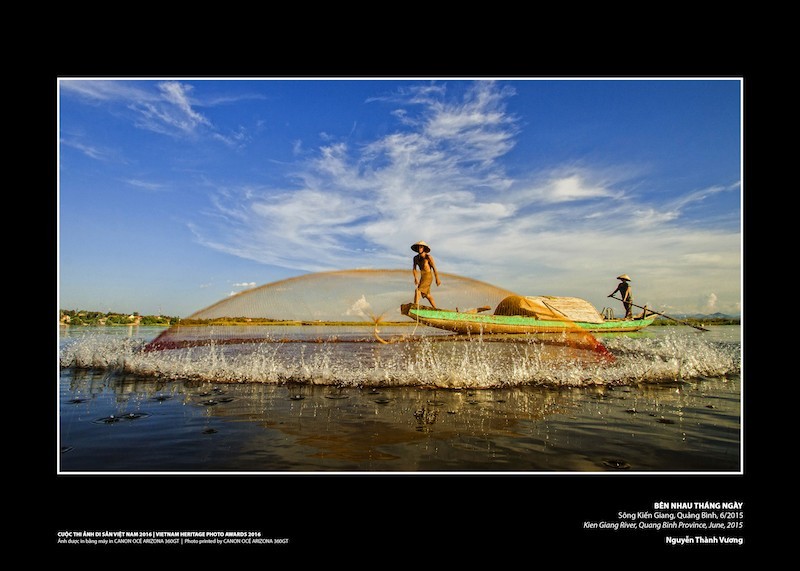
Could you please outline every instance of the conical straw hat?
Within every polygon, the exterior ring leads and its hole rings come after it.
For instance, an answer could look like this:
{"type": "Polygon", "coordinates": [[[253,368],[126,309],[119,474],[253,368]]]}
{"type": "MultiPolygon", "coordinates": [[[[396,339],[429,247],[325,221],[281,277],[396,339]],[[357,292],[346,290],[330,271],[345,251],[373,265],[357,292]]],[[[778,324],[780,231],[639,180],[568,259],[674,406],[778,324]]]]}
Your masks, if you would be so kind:
{"type": "Polygon", "coordinates": [[[616,278],[620,280],[631,281],[631,279],[627,274],[623,274],[619,276],[616,278]]]}
{"type": "Polygon", "coordinates": [[[429,247],[426,242],[422,241],[418,241],[418,242],[412,245],[411,249],[416,252],[418,251],[419,246],[421,246],[425,249],[426,253],[431,251],[430,245],[429,247]]]}

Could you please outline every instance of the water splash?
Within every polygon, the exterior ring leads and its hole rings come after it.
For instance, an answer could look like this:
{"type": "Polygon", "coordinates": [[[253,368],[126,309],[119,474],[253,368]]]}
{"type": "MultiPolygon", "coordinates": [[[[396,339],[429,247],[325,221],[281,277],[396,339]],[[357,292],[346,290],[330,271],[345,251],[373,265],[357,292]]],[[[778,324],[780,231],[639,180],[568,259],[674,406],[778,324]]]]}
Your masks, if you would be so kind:
{"type": "Polygon", "coordinates": [[[266,343],[212,343],[167,351],[144,352],[145,341],[88,335],[63,345],[60,357],[61,367],[116,369],[143,377],[194,380],[218,383],[250,383],[327,385],[344,387],[407,386],[455,389],[512,387],[524,385],[569,386],[611,385],[672,382],[703,377],[721,377],[738,374],[741,368],[739,343],[713,341],[703,336],[672,334],[638,337],[619,336],[605,339],[605,344],[617,359],[612,365],[592,353],[565,346],[543,344],[532,338],[501,342],[480,337],[453,339],[446,335],[420,335],[404,343],[382,344],[371,339],[369,328],[358,332],[335,328],[343,335],[313,336],[284,338],[277,334],[266,343]]]}

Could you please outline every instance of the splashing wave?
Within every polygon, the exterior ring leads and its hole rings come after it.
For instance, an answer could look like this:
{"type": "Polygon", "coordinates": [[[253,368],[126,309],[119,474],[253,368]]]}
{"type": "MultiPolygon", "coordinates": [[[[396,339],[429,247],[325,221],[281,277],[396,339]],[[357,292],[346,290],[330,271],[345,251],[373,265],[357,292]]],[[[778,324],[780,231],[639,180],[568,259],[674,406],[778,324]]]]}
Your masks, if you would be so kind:
{"type": "Polygon", "coordinates": [[[217,383],[294,383],[343,386],[411,386],[449,388],[493,388],[526,385],[562,386],[610,385],[675,382],[707,377],[723,377],[741,373],[740,343],[715,341],[700,336],[669,333],[652,337],[613,337],[603,341],[617,359],[613,364],[601,361],[586,351],[539,343],[533,338],[504,342],[494,342],[479,338],[451,340],[438,336],[421,336],[413,342],[402,342],[385,345],[335,337],[297,342],[281,341],[238,344],[215,344],[168,351],[145,352],[141,340],[87,335],[64,344],[60,350],[61,367],[111,369],[145,377],[210,381],[217,383]]]}

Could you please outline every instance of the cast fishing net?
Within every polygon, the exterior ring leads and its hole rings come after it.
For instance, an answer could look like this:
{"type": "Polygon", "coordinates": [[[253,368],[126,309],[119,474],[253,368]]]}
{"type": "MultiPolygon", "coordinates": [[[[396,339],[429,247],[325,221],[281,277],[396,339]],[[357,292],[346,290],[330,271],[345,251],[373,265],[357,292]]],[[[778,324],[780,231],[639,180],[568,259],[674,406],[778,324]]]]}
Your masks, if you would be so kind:
{"type": "MultiPolygon", "coordinates": [[[[194,313],[177,325],[168,330],[149,345],[151,349],[176,347],[184,345],[201,344],[204,338],[213,338],[216,342],[243,341],[247,338],[244,327],[230,327],[220,332],[227,319],[242,324],[310,325],[357,324],[372,325],[388,322],[409,322],[408,318],[401,314],[400,306],[414,298],[414,284],[411,270],[369,270],[365,269],[314,273],[271,283],[236,294],[194,313]],[[216,323],[221,327],[207,327],[216,323]],[[206,327],[194,327],[202,323],[206,327]]],[[[477,280],[450,274],[440,274],[441,286],[433,288],[432,295],[448,308],[467,310],[483,306],[495,306],[512,292],[477,280]]]]}
{"type": "MultiPolygon", "coordinates": [[[[365,269],[314,273],[271,283],[233,295],[193,314],[149,343],[147,350],[160,350],[211,344],[249,343],[286,340],[287,336],[276,336],[268,325],[288,325],[295,326],[359,325],[375,328],[374,340],[385,342],[378,334],[377,325],[389,323],[413,323],[414,319],[401,313],[401,306],[414,299],[414,284],[411,270],[370,270],[365,269]]],[[[494,309],[515,293],[478,280],[452,274],[440,274],[441,285],[430,290],[437,306],[465,313],[494,309]]],[[[568,328],[558,342],[605,352],[605,348],[588,333],[575,326],[568,328]]],[[[552,308],[529,298],[528,304],[544,314],[567,321],[562,314],[555,315],[552,308]]]]}

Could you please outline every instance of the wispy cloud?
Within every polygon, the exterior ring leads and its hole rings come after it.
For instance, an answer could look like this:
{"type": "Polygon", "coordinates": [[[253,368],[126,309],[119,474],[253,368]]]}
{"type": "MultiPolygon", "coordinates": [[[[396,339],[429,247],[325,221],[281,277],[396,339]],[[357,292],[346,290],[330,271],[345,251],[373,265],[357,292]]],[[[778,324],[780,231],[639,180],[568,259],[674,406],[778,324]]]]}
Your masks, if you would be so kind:
{"type": "Polygon", "coordinates": [[[158,83],[158,97],[143,98],[132,101],[130,105],[139,115],[137,124],[146,129],[166,134],[173,134],[194,135],[199,128],[211,126],[210,120],[194,109],[190,97],[192,86],[173,81],[158,83]]]}
{"type": "Polygon", "coordinates": [[[162,191],[167,189],[166,185],[159,183],[145,181],[137,179],[127,179],[123,182],[140,189],[153,192],[162,191]]]}
{"type": "Polygon", "coordinates": [[[65,146],[76,149],[88,157],[96,160],[105,161],[110,160],[112,156],[112,152],[108,150],[84,143],[76,139],[68,138],[62,138],[60,142],[65,146]]]}
{"type": "Polygon", "coordinates": [[[717,185],[691,192],[679,197],[668,206],[676,211],[680,211],[692,206],[701,204],[716,195],[728,192],[736,192],[740,191],[741,185],[739,181],[735,183],[727,186],[717,185]]]}
{"type": "Polygon", "coordinates": [[[225,132],[216,126],[212,122],[199,108],[222,103],[229,103],[234,100],[217,97],[211,102],[200,102],[193,96],[194,88],[192,84],[175,80],[156,82],[142,82],[130,80],[76,79],[74,80],[61,80],[60,85],[62,95],[73,95],[98,104],[116,105],[130,114],[133,124],[140,128],[157,133],[174,137],[198,137],[205,136],[233,147],[243,144],[247,139],[246,131],[242,126],[233,132],[225,132]]]}
{"type": "MultiPolygon", "coordinates": [[[[421,238],[430,243],[441,270],[473,277],[528,294],[586,295],[622,272],[653,277],[646,295],[665,296],[674,277],[697,283],[697,295],[707,296],[702,284],[708,279],[735,281],[739,261],[738,232],[712,227],[688,230],[679,225],[686,209],[727,187],[690,192],[668,204],[653,203],[636,190],[647,182],[642,173],[621,165],[552,165],[545,170],[510,176],[501,160],[513,149],[520,122],[506,108],[513,91],[482,80],[460,97],[452,98],[443,84],[424,85],[370,100],[395,105],[396,130],[357,147],[344,140],[327,140],[308,161],[296,165],[295,187],[220,187],[207,218],[191,226],[199,241],[215,249],[265,263],[306,272],[359,267],[410,267],[410,245],[421,238]]],[[[296,148],[309,149],[297,141],[296,148]]]]}
{"type": "Polygon", "coordinates": [[[228,134],[216,133],[212,134],[214,139],[220,141],[229,147],[234,148],[242,148],[251,140],[251,136],[245,127],[239,126],[237,130],[228,134]]]}
{"type": "Polygon", "coordinates": [[[136,101],[152,99],[153,97],[150,91],[137,82],[127,81],[117,81],[97,79],[66,79],[59,82],[62,93],[79,95],[87,99],[102,102],[127,101],[136,101]]]}

